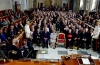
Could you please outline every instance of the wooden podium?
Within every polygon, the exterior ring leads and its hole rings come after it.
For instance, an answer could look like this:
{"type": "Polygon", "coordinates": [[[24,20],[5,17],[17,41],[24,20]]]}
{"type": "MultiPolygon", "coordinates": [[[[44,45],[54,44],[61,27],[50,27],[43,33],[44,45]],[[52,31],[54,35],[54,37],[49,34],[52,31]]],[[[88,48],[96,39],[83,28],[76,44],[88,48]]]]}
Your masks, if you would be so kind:
{"type": "MultiPolygon", "coordinates": [[[[91,64],[83,64],[82,58],[88,58],[86,57],[81,57],[84,55],[74,54],[73,56],[74,58],[73,59],[70,57],[71,58],[66,60],[66,56],[61,56],[62,61],[62,65],[100,65],[100,63],[99,59],[91,59],[91,57],[89,58],[88,59],[90,63],[91,64]]],[[[71,55],[70,54],[70,56],[71,56],[71,55]]]]}

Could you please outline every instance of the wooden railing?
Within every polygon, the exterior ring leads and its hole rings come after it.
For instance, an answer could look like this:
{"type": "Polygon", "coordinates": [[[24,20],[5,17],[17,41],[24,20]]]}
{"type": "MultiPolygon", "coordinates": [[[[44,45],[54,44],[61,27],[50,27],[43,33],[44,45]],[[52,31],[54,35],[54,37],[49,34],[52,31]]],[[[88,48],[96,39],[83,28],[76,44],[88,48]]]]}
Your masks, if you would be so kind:
{"type": "Polygon", "coordinates": [[[88,24],[83,21],[82,21],[79,19],[77,20],[84,24],[93,29],[94,29],[94,27],[88,24]]]}

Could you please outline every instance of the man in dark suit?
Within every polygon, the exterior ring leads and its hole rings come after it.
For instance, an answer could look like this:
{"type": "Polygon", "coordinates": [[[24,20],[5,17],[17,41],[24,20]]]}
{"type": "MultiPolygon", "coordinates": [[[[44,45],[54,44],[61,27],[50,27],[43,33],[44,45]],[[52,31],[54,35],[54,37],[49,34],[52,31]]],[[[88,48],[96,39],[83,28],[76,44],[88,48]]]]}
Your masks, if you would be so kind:
{"type": "Polygon", "coordinates": [[[80,36],[81,40],[81,47],[84,48],[86,44],[87,39],[86,36],[86,30],[84,28],[83,31],[80,35],[81,37],[80,36]]]}
{"type": "Polygon", "coordinates": [[[11,47],[8,47],[9,51],[8,50],[8,55],[9,59],[17,60],[22,58],[22,54],[21,49],[20,49],[15,45],[11,45],[11,47]]]}
{"type": "Polygon", "coordinates": [[[16,36],[16,31],[14,30],[14,26],[12,25],[11,24],[10,29],[8,32],[8,39],[11,44],[13,42],[11,41],[14,37],[15,34],[16,36]]]}
{"type": "Polygon", "coordinates": [[[33,47],[28,45],[30,43],[26,40],[27,39],[23,40],[23,44],[21,48],[23,52],[23,57],[26,57],[33,58],[31,57],[36,58],[36,53],[33,47]],[[29,55],[28,56],[28,54],[29,54],[29,55]]]}
{"type": "Polygon", "coordinates": [[[72,39],[73,41],[73,36],[72,31],[73,30],[69,29],[67,34],[66,35],[66,48],[73,46],[72,39]]]}
{"type": "Polygon", "coordinates": [[[76,29],[76,31],[73,35],[73,42],[75,46],[79,47],[80,43],[80,35],[78,29],[76,29]]]}
{"type": "Polygon", "coordinates": [[[10,16],[9,20],[11,23],[15,21],[15,19],[13,15],[11,15],[11,18],[10,16]]]}
{"type": "Polygon", "coordinates": [[[15,34],[16,36],[16,32],[13,25],[11,25],[10,28],[9,32],[9,36],[12,40],[14,37],[15,34]]]}
{"type": "Polygon", "coordinates": [[[87,38],[86,45],[86,49],[89,49],[89,45],[91,44],[92,38],[92,30],[88,31],[86,33],[86,40],[87,38]]]}
{"type": "Polygon", "coordinates": [[[48,48],[48,42],[50,38],[50,34],[47,30],[47,27],[45,27],[43,33],[43,48],[46,47],[48,48]]]}
{"type": "Polygon", "coordinates": [[[39,46],[40,48],[41,38],[42,38],[40,29],[37,29],[36,36],[36,40],[37,46],[39,46]]]}
{"type": "Polygon", "coordinates": [[[18,23],[15,23],[15,24],[14,28],[17,34],[19,31],[18,23]]]}

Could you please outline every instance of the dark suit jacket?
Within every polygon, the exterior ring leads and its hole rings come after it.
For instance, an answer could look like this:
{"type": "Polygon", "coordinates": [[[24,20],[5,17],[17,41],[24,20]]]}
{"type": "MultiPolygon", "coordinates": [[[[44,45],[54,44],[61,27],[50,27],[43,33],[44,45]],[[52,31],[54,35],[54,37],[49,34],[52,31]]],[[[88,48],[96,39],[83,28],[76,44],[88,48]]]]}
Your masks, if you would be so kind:
{"type": "Polygon", "coordinates": [[[48,42],[48,41],[50,38],[50,33],[48,32],[45,33],[44,30],[42,34],[43,38],[43,39],[45,42],[48,42]],[[44,38],[47,38],[47,40],[45,41],[44,38]]]}
{"type": "Polygon", "coordinates": [[[19,29],[20,30],[24,28],[20,25],[18,25],[19,29]]]}
{"type": "Polygon", "coordinates": [[[14,26],[14,28],[16,32],[17,34],[19,30],[19,26],[14,26]]]}
{"type": "Polygon", "coordinates": [[[87,31],[86,36],[87,41],[91,41],[92,39],[91,33],[89,31],[88,33],[87,31]]]}
{"type": "Polygon", "coordinates": [[[14,29],[13,31],[9,30],[8,33],[9,31],[9,36],[11,39],[15,36],[13,35],[16,35],[16,31],[14,29]]]}
{"type": "Polygon", "coordinates": [[[37,31],[36,34],[36,38],[37,40],[41,40],[42,39],[42,35],[40,31],[39,34],[37,31]]]}
{"type": "Polygon", "coordinates": [[[3,32],[3,33],[8,40],[8,32],[3,32]]]}
{"type": "Polygon", "coordinates": [[[80,34],[78,33],[76,34],[75,32],[73,35],[73,39],[76,38],[80,38],[80,34]]]}
{"type": "Polygon", "coordinates": [[[86,33],[81,33],[80,36],[81,40],[84,39],[88,39],[86,37],[86,33]]]}

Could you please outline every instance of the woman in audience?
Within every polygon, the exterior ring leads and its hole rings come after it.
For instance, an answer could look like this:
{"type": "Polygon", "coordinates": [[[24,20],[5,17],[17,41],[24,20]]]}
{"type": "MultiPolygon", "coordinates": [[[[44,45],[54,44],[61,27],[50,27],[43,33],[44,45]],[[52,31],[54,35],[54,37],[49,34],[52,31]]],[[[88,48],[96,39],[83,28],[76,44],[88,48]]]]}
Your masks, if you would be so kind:
{"type": "Polygon", "coordinates": [[[7,26],[8,23],[4,18],[2,24],[3,26],[7,26]]]}
{"type": "Polygon", "coordinates": [[[51,35],[50,36],[50,40],[51,46],[54,50],[56,46],[55,47],[56,41],[57,34],[56,34],[54,29],[53,28],[51,35]]]}

